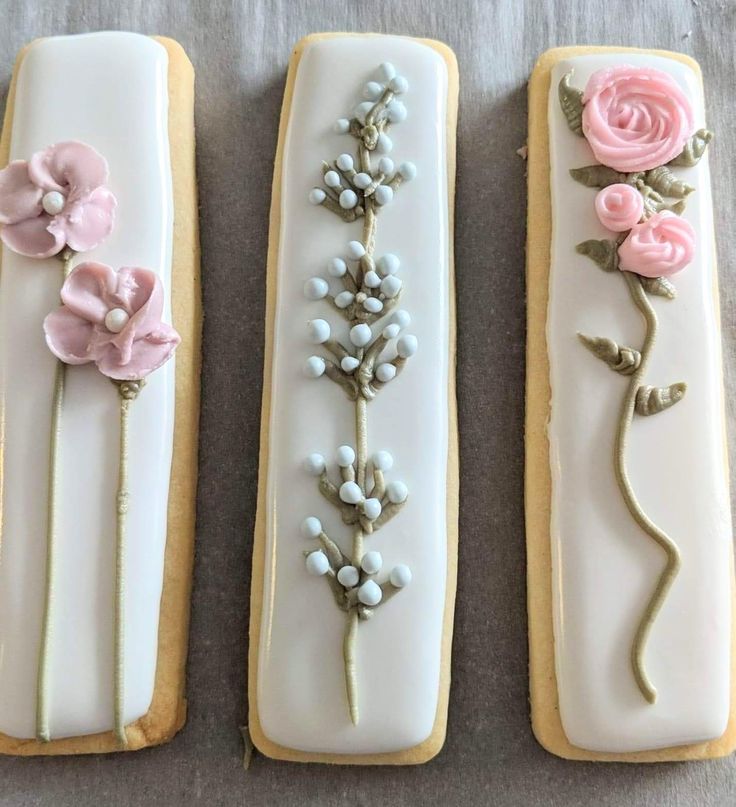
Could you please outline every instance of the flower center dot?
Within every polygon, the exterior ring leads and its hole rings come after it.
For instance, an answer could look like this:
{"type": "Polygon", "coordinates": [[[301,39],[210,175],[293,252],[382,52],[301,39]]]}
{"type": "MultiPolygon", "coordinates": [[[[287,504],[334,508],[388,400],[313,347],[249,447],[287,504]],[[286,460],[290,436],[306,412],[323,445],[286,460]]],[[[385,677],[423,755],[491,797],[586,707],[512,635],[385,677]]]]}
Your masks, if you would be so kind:
{"type": "Polygon", "coordinates": [[[45,194],[42,199],[42,207],[47,214],[54,216],[62,212],[65,202],[64,196],[59,191],[50,191],[45,194]]]}
{"type": "Polygon", "coordinates": [[[111,333],[118,333],[122,331],[127,324],[130,318],[126,311],[120,308],[114,308],[107,312],[104,321],[105,326],[111,333]]]}

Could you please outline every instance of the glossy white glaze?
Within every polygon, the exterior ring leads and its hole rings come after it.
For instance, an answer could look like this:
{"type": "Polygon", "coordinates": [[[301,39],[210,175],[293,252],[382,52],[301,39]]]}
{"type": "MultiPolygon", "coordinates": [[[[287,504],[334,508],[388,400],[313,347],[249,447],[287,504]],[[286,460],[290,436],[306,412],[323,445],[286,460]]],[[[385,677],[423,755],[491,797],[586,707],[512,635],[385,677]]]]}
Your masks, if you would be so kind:
{"type": "MultiPolygon", "coordinates": [[[[170,322],[170,277],[173,210],[168,135],[167,52],[149,37],[125,33],[100,33],[39,40],[27,53],[20,68],[12,126],[11,159],[25,159],[48,144],[74,138],[90,144],[108,159],[111,187],[118,200],[116,227],[110,237],[94,251],[75,260],[95,259],[114,266],[139,265],[158,271],[166,289],[165,319],[170,322]]],[[[0,731],[21,738],[35,735],[36,677],[43,602],[46,546],[45,533],[50,416],[55,359],[44,344],[42,318],[59,303],[61,262],[54,258],[38,262],[3,249],[0,276],[0,389],[5,407],[3,516],[0,564],[0,731]]],[[[118,395],[112,384],[90,365],[68,369],[62,428],[58,559],[51,664],[50,721],[52,737],[80,735],[112,729],[113,659],[113,587],[118,441],[118,395]]],[[[128,723],[147,713],[154,687],[173,428],[174,361],[150,376],[131,413],[129,535],[126,561],[125,666],[125,719],[128,723]]]]}
{"type": "Polygon", "coordinates": [[[285,146],[281,181],[282,215],[278,268],[267,503],[267,543],[258,678],[258,713],[265,735],[274,742],[302,751],[359,754],[397,751],[423,742],[433,729],[438,700],[447,556],[446,511],[449,259],[446,154],[447,67],[438,53],[419,42],[397,37],[336,37],[309,44],[299,64],[285,146]],[[325,209],[308,204],[307,193],[320,180],[320,162],[357,149],[355,138],[333,133],[333,121],[351,114],[365,84],[387,60],[409,81],[406,121],[391,128],[394,162],[415,161],[419,173],[379,215],[376,256],[389,252],[399,255],[404,289],[401,305],[413,315],[409,331],[418,336],[419,351],[368,407],[369,452],[387,448],[396,460],[386,480],[403,480],[411,491],[407,505],[391,523],[366,542],[366,549],[380,550],[387,571],[400,562],[412,567],[413,582],[374,613],[374,619],[359,626],[357,654],[360,724],[352,726],[347,708],[342,653],[345,614],[337,608],[325,580],[305,573],[303,550],[316,544],[301,537],[299,526],[306,515],[317,515],[330,535],[349,551],[351,535],[333,508],[319,495],[315,479],[304,471],[303,460],[315,450],[331,459],[340,444],[355,445],[354,406],[328,378],[307,379],[301,368],[315,348],[308,340],[307,321],[322,316],[330,321],[335,335],[347,343],[347,325],[325,301],[309,302],[302,293],[305,280],[323,272],[330,257],[345,256],[347,241],[361,237],[361,223],[347,224],[325,209]]]}
{"type": "Polygon", "coordinates": [[[635,525],[621,498],[613,473],[613,441],[627,379],[613,373],[579,343],[576,332],[606,336],[635,347],[643,340],[644,326],[620,275],[603,272],[588,258],[575,252],[575,244],[587,239],[611,237],[598,221],[594,209],[595,191],[572,180],[568,169],[596,162],[585,140],[568,131],[557,97],[557,82],[572,68],[574,86],[583,88],[592,71],[619,63],[651,66],[667,71],[683,86],[693,103],[697,127],[705,126],[702,90],[692,69],[671,59],[630,53],[583,56],[564,61],[553,68],[549,102],[553,231],[547,328],[552,394],[549,434],[552,477],[552,547],[556,670],[562,722],[570,743],[590,750],[626,752],[700,742],[718,737],[725,731],[729,710],[731,631],[731,522],[727,479],[720,339],[715,285],[712,206],[707,156],[695,168],[675,170],[679,177],[695,186],[684,215],[697,231],[697,253],[691,265],[672,278],[679,292],[676,301],[653,298],[661,326],[645,382],[661,386],[684,379],[688,384],[687,396],[673,408],[650,418],[637,417],[632,426],[627,461],[631,480],[645,512],[675,540],[682,552],[682,569],[653,627],[646,650],[645,664],[659,695],[655,706],[644,701],[633,679],[629,655],[635,629],[664,564],[663,552],[635,525]]]}

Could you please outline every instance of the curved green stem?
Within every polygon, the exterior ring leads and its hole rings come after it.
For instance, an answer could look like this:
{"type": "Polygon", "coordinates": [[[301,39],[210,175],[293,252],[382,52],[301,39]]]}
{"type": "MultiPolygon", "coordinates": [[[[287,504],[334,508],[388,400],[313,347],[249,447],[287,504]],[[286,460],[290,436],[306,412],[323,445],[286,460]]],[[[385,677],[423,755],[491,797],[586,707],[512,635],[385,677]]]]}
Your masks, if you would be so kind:
{"type": "Polygon", "coordinates": [[[617,481],[628,510],[641,529],[664,550],[667,561],[638,625],[631,651],[631,660],[634,677],[643,696],[650,703],[656,702],[657,692],[646,671],[643,657],[650,631],[681,565],[680,553],[676,544],[666,533],[653,523],[643,510],[633,490],[626,468],[626,452],[629,430],[635,410],[636,396],[644,376],[651,351],[656,340],[658,325],[656,314],[637,274],[623,271],[633,301],[645,319],[646,333],[639,366],[631,376],[626,395],[623,402],[615,443],[615,471],[617,481]]]}

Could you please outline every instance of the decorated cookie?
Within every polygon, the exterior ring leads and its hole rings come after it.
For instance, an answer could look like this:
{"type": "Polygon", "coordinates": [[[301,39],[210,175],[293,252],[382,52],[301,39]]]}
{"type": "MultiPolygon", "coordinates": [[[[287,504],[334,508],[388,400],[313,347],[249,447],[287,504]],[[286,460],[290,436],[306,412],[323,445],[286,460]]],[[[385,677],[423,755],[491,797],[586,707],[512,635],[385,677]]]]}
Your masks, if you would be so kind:
{"type": "Polygon", "coordinates": [[[535,732],[544,746],[564,757],[645,761],[710,757],[729,753],[736,744],[736,730],[731,718],[733,566],[722,381],[713,216],[707,151],[713,135],[706,129],[699,69],[687,56],[631,50],[575,48],[547,52],[535,69],[530,88],[528,260],[529,340],[527,403],[527,523],[532,711],[535,732]]]}
{"type": "Polygon", "coordinates": [[[195,247],[191,66],[176,43],[125,33],[103,33],[38,40],[21,52],[17,63],[0,150],[0,262],[0,397],[3,402],[0,597],[0,753],[65,754],[135,749],[167,740],[183,722],[183,668],[193,530],[196,445],[198,327],[195,247]]]}
{"type": "Polygon", "coordinates": [[[435,754],[444,740],[454,579],[457,501],[450,222],[457,83],[453,55],[439,43],[384,36],[314,35],[299,43],[290,67],[276,167],[272,216],[261,466],[251,617],[250,734],[263,753],[279,758],[339,762],[421,762],[435,754]]]}

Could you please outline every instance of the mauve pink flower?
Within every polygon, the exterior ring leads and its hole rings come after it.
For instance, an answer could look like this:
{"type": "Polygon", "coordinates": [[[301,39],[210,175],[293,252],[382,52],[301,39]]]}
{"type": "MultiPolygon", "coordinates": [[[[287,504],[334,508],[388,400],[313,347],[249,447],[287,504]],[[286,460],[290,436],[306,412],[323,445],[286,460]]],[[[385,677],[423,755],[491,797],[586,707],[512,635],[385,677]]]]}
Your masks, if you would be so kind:
{"type": "Polygon", "coordinates": [[[15,160],[0,172],[0,225],[0,238],[13,251],[33,258],[45,258],[58,254],[67,246],[78,252],[88,251],[99,245],[112,231],[117,200],[105,184],[109,178],[107,161],[91,146],[73,140],[53,145],[33,155],[29,161],[15,160]]]}
{"type": "Polygon", "coordinates": [[[157,274],[148,269],[123,267],[118,272],[106,265],[94,262],[83,262],[74,269],[64,283],[61,290],[62,306],[44,318],[44,328],[47,345],[59,359],[68,364],[80,364],[94,362],[103,374],[115,380],[141,380],[170,359],[181,338],[174,328],[161,321],[164,301],[163,287],[157,274]]]}
{"type": "Polygon", "coordinates": [[[622,183],[615,183],[600,190],[595,199],[595,209],[601,224],[608,229],[614,232],[623,232],[632,228],[642,217],[644,204],[642,195],[637,189],[630,185],[622,183]]]}
{"type": "Polygon", "coordinates": [[[633,227],[625,240],[618,248],[620,270],[628,271],[650,278],[673,275],[684,268],[692,261],[695,251],[695,232],[689,222],[669,211],[661,211],[633,227]]]}
{"type": "Polygon", "coordinates": [[[649,170],[664,164],[680,154],[686,142],[696,129],[691,104],[678,84],[669,74],[654,68],[620,65],[599,70],[592,74],[586,86],[583,98],[584,106],[582,118],[583,132],[598,162],[621,172],[635,172],[649,170]]]}

